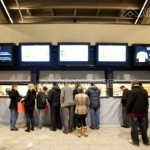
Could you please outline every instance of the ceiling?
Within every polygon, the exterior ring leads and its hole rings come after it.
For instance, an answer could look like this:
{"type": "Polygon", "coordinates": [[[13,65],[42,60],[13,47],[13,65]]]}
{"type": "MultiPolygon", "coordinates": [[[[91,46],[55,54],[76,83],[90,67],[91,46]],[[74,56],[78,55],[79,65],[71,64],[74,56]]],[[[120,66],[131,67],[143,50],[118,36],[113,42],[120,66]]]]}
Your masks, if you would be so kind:
{"type": "Polygon", "coordinates": [[[150,13],[149,9],[150,5],[150,0],[0,0],[0,24],[12,24],[10,23],[19,24],[39,24],[62,23],[98,23],[119,24],[150,24],[150,16],[149,18],[150,13]],[[3,8],[5,4],[6,8],[3,8]],[[8,10],[8,13],[5,11],[8,10]]]}

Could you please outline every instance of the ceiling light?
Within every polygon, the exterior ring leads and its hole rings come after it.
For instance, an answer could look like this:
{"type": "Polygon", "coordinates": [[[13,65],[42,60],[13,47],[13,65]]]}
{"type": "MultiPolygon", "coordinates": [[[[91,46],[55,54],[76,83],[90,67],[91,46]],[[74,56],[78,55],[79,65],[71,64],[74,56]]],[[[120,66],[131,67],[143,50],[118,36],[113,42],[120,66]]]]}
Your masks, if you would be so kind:
{"type": "Polygon", "coordinates": [[[14,23],[7,9],[5,4],[4,4],[3,0],[0,0],[2,5],[3,5],[4,8],[7,15],[9,19],[12,24],[14,23]]]}

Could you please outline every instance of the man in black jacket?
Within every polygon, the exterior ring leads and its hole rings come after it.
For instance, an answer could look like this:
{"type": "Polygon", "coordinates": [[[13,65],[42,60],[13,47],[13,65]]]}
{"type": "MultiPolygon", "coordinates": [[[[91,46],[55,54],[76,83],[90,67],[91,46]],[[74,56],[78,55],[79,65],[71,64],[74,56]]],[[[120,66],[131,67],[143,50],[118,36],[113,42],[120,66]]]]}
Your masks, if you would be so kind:
{"type": "Polygon", "coordinates": [[[44,86],[41,92],[38,93],[37,98],[37,107],[39,115],[39,127],[38,125],[39,129],[44,130],[42,127],[43,127],[44,117],[44,111],[47,103],[46,100],[46,94],[47,88],[48,87],[44,86]]]}
{"type": "Polygon", "coordinates": [[[127,101],[129,90],[126,88],[125,87],[123,84],[122,86],[120,86],[121,91],[123,92],[121,101],[122,107],[122,116],[123,124],[120,126],[126,128],[130,127],[129,118],[127,112],[126,108],[127,110],[127,101]]]}
{"type": "Polygon", "coordinates": [[[55,83],[54,81],[52,89],[48,92],[48,101],[50,105],[51,113],[51,126],[50,130],[52,131],[56,131],[57,127],[59,129],[61,129],[61,125],[60,112],[60,95],[61,91],[56,81],[55,83]]]}
{"type": "Polygon", "coordinates": [[[16,128],[16,123],[18,116],[18,110],[17,112],[18,103],[21,99],[22,98],[19,93],[18,91],[18,87],[15,83],[13,86],[12,84],[12,90],[7,94],[9,94],[9,98],[11,99],[9,107],[10,109],[10,115],[11,113],[10,120],[10,130],[13,131],[18,131],[18,128],[16,128]]]}
{"type": "Polygon", "coordinates": [[[89,104],[90,110],[91,125],[90,128],[93,129],[99,129],[100,121],[99,122],[100,107],[100,90],[93,84],[95,83],[91,83],[91,85],[86,92],[86,93],[89,97],[90,101],[90,106],[89,104]]]}
{"type": "Polygon", "coordinates": [[[139,126],[142,133],[142,136],[143,144],[147,146],[148,144],[149,146],[149,140],[147,134],[146,126],[145,121],[145,115],[148,110],[148,95],[146,91],[142,88],[140,87],[139,82],[140,81],[136,80],[132,82],[132,89],[129,93],[127,105],[127,112],[130,116],[131,130],[131,136],[132,140],[129,140],[130,143],[136,146],[139,146],[138,128],[139,126]]]}

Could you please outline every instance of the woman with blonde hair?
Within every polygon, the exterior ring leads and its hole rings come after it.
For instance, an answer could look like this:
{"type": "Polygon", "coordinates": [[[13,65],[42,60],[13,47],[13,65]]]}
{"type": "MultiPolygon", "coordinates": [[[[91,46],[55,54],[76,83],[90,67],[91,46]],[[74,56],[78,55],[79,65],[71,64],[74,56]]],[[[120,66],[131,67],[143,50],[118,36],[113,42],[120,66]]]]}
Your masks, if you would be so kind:
{"type": "Polygon", "coordinates": [[[24,106],[25,104],[25,111],[26,121],[27,129],[24,131],[29,132],[30,132],[30,130],[34,131],[34,115],[35,103],[36,93],[34,84],[28,84],[28,89],[25,99],[23,101],[25,102],[24,106]]]}

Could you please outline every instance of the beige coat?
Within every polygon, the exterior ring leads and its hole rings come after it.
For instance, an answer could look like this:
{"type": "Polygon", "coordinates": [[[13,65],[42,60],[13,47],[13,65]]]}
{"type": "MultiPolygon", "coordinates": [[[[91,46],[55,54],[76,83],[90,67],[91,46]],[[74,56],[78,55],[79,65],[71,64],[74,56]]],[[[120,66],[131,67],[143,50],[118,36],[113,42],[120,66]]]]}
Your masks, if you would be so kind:
{"type": "Polygon", "coordinates": [[[83,115],[88,113],[88,109],[89,103],[90,103],[89,98],[86,94],[82,93],[80,93],[76,95],[74,100],[76,108],[75,106],[75,114],[83,115]]]}

